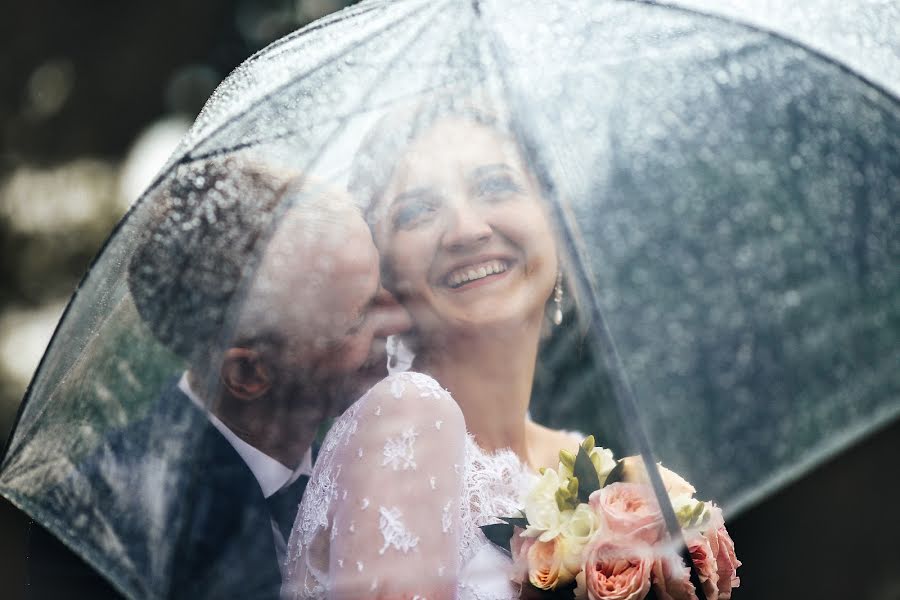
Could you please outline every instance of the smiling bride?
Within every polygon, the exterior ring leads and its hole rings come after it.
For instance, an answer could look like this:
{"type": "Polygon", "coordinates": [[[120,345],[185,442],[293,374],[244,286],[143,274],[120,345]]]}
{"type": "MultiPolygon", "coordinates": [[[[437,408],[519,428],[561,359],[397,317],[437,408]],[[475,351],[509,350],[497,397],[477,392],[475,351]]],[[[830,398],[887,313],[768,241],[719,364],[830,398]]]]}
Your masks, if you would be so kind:
{"type": "Polygon", "coordinates": [[[376,385],[337,421],[324,443],[294,527],[288,551],[284,592],[289,598],[517,598],[520,590],[510,580],[510,561],[487,540],[479,528],[519,509],[522,491],[536,480],[540,467],[557,467],[559,449],[575,450],[581,437],[539,426],[527,417],[541,333],[561,320],[562,274],[554,230],[538,182],[509,133],[490,116],[476,110],[442,107],[401,125],[383,120],[370,132],[357,158],[351,188],[363,205],[381,255],[385,285],[409,309],[415,324],[416,372],[394,374],[376,385]]]}

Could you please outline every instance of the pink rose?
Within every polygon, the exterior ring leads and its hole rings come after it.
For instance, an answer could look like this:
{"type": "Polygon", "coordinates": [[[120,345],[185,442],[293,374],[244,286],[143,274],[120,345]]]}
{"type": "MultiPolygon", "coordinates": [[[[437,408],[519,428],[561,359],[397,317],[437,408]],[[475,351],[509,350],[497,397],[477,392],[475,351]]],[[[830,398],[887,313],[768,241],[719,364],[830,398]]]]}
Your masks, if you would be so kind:
{"type": "Polygon", "coordinates": [[[720,508],[710,504],[710,520],[702,534],[708,541],[716,566],[716,584],[719,600],[726,600],[731,598],[732,589],[739,586],[740,581],[736,574],[736,569],[742,564],[736,557],[733,542],[725,527],[723,515],[720,508]]]}
{"type": "Polygon", "coordinates": [[[655,544],[662,536],[664,525],[660,510],[650,487],[643,484],[618,482],[606,486],[592,493],[589,501],[596,514],[603,518],[609,531],[613,533],[643,541],[649,544],[655,544]]]}
{"type": "Polygon", "coordinates": [[[717,539],[718,545],[718,551],[716,558],[718,581],[719,600],[726,600],[731,599],[732,589],[740,585],[740,580],[736,574],[736,569],[742,564],[736,557],[733,540],[731,539],[724,525],[719,527],[713,532],[707,534],[710,538],[714,535],[717,539]]]}
{"type": "Polygon", "coordinates": [[[698,600],[690,578],[690,568],[683,565],[681,559],[675,555],[658,558],[654,563],[651,573],[651,580],[658,600],[698,600]]]}
{"type": "MultiPolygon", "coordinates": [[[[689,551],[707,600],[718,600],[718,574],[716,560],[717,548],[713,549],[708,538],[703,535],[695,534],[686,542],[689,551]]],[[[716,547],[718,543],[716,538],[716,547]]]]}
{"type": "Polygon", "coordinates": [[[625,540],[615,541],[614,540],[601,541],[589,549],[584,565],[584,584],[589,600],[642,600],[650,589],[650,572],[653,564],[647,549],[625,540]]]}

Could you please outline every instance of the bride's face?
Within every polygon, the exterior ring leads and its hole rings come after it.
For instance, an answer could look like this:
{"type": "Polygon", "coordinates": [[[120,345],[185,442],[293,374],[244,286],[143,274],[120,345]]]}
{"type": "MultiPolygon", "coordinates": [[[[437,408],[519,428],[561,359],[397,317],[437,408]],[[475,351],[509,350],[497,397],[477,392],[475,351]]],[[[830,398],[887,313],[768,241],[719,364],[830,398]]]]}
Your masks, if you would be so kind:
{"type": "Polygon", "coordinates": [[[459,331],[481,331],[490,326],[520,326],[525,322],[542,319],[545,304],[555,283],[558,261],[552,230],[537,185],[510,140],[490,128],[459,119],[440,121],[412,143],[396,168],[376,208],[375,240],[382,254],[387,284],[408,308],[420,332],[427,337],[459,331]]]}

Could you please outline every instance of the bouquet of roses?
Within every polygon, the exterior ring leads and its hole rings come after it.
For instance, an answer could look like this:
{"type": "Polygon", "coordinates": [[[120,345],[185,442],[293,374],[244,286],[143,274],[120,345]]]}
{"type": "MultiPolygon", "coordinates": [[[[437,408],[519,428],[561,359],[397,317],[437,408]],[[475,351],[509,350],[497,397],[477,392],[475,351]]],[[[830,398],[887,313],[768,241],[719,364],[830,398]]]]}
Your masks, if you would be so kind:
{"type": "MultiPolygon", "coordinates": [[[[558,469],[542,469],[539,482],[525,494],[524,509],[519,516],[500,518],[504,522],[481,527],[488,539],[509,553],[514,561],[513,579],[522,584],[522,597],[573,598],[596,600],[637,600],[654,596],[659,600],[684,600],[697,598],[690,580],[690,569],[683,564],[676,547],[666,541],[665,524],[640,457],[629,457],[616,462],[610,450],[596,446],[591,435],[583,441],[576,455],[561,450],[558,469]]],[[[713,504],[695,499],[693,486],[677,474],[659,465],[660,472],[707,600],[728,599],[739,582],[736,572],[739,562],[719,508],[713,504]]]]}

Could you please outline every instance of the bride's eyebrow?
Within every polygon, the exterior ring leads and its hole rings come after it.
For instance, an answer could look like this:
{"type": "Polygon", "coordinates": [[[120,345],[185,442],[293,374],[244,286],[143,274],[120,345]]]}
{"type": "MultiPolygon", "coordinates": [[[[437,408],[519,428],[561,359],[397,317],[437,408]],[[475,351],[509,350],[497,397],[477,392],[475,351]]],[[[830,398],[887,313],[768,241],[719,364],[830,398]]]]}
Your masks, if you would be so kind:
{"type": "Polygon", "coordinates": [[[506,163],[496,163],[492,164],[484,165],[475,168],[471,171],[470,176],[471,179],[477,179],[498,171],[507,172],[514,172],[513,167],[506,163]]]}

